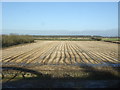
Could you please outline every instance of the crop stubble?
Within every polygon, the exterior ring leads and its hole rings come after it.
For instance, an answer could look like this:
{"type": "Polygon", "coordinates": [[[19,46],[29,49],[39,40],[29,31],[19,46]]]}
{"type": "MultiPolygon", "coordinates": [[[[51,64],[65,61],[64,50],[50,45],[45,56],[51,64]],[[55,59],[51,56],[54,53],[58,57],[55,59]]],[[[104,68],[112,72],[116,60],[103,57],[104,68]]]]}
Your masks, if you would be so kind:
{"type": "Polygon", "coordinates": [[[109,43],[98,41],[37,41],[37,43],[30,44],[22,46],[14,47],[2,50],[3,54],[2,55],[2,61],[3,65],[21,65],[26,67],[29,65],[33,65],[36,63],[42,65],[53,65],[51,64],[58,65],[62,65],[79,64],[95,64],[112,63],[120,63],[120,62],[118,59],[118,45],[113,43],[109,43]],[[20,63],[22,64],[19,64],[20,63]]]}

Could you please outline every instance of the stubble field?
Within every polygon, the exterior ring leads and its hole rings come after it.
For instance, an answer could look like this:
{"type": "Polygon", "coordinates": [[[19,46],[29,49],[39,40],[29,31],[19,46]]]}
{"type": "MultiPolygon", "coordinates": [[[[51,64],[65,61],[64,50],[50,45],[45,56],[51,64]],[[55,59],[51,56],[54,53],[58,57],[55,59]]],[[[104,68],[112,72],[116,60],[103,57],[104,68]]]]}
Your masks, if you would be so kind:
{"type": "MultiPolygon", "coordinates": [[[[119,75],[120,75],[119,68],[120,62],[118,58],[118,44],[106,42],[98,41],[39,41],[39,40],[34,43],[24,45],[20,45],[7,48],[1,50],[2,52],[2,61],[1,59],[3,70],[2,77],[4,83],[16,80],[22,79],[29,78],[30,82],[32,82],[30,78],[39,77],[39,79],[35,80],[36,81],[41,80],[40,78],[48,79],[49,78],[56,79],[54,78],[61,79],[66,79],[64,78],[73,79],[77,79],[75,80],[82,79],[91,80],[95,79],[99,80],[100,79],[108,79],[112,80],[115,79],[115,80],[120,78],[119,75]]],[[[15,87],[16,83],[17,82],[12,82],[15,84],[13,84],[15,87]]],[[[25,85],[23,83],[23,81],[21,85],[25,85]]],[[[3,86],[5,85],[7,84],[3,84],[3,86]]],[[[38,87],[40,86],[39,84],[38,87]]]]}
{"type": "Polygon", "coordinates": [[[37,41],[37,43],[30,44],[26,45],[19,46],[17,47],[9,48],[2,50],[2,61],[3,65],[21,65],[27,67],[28,65],[32,65],[36,64],[41,65],[48,65],[52,64],[57,65],[61,65],[78,64],[105,64],[105,63],[109,64],[113,63],[114,64],[120,63],[120,62],[118,59],[118,44],[109,43],[97,41],[37,41]]]}

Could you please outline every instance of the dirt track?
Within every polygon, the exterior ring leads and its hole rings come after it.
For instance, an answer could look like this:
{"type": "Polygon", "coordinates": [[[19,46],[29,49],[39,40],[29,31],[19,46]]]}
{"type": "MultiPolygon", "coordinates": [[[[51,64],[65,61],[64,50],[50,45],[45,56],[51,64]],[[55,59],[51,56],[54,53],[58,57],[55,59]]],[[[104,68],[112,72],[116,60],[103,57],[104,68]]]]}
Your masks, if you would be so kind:
{"type": "Polygon", "coordinates": [[[75,64],[83,64],[81,63],[90,64],[95,64],[112,63],[120,63],[120,61],[118,61],[118,44],[104,42],[98,41],[38,41],[35,43],[24,45],[17,46],[5,49],[2,50],[2,61],[3,65],[21,65],[26,67],[28,65],[40,64],[43,65],[54,64],[58,65],[64,64],[62,65],[75,64]]]}

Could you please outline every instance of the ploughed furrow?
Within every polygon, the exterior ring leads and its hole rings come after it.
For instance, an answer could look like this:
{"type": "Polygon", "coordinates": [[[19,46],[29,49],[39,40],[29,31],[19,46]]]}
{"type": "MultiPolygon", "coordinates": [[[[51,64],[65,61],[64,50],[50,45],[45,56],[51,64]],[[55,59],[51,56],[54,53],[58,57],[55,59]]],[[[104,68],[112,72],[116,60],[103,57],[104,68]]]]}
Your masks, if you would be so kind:
{"type": "Polygon", "coordinates": [[[43,59],[41,59],[39,63],[44,64],[46,64],[46,59],[48,61],[50,59],[52,52],[53,54],[53,50],[55,50],[58,45],[59,44],[56,44],[52,46],[47,52],[47,49],[45,54],[43,54],[43,59]]]}
{"type": "MultiPolygon", "coordinates": [[[[87,52],[88,52],[94,55],[95,56],[96,56],[101,60],[98,60],[102,63],[107,63],[105,62],[111,63],[115,63],[116,61],[115,60],[117,59],[114,59],[109,56],[107,56],[103,54],[101,55],[102,54],[88,49],[87,52]],[[108,59],[108,57],[109,57],[109,58],[108,59]]],[[[85,50],[85,49],[84,48],[84,50],[85,50]]]]}
{"type": "Polygon", "coordinates": [[[22,62],[22,63],[26,64],[26,63],[31,61],[34,57],[35,56],[38,54],[41,49],[37,49],[39,50],[34,50],[34,52],[30,52],[30,54],[28,54],[25,56],[20,58],[19,56],[19,59],[18,59],[14,62],[18,63],[22,62]]]}
{"type": "Polygon", "coordinates": [[[53,52],[50,58],[47,63],[48,64],[56,64],[55,58],[56,60],[57,56],[57,52],[59,49],[60,46],[59,43],[55,50],[51,51],[53,52]]]}
{"type": "Polygon", "coordinates": [[[68,64],[72,64],[72,60],[71,62],[72,59],[69,48],[69,40],[66,44],[66,52],[67,60],[68,64]]]}
{"type": "Polygon", "coordinates": [[[86,63],[86,59],[82,54],[79,49],[78,54],[80,57],[80,61],[81,59],[82,63],[86,63]]]}
{"type": "Polygon", "coordinates": [[[100,50],[102,51],[97,51],[97,53],[103,53],[104,55],[109,56],[115,59],[117,59],[118,52],[113,52],[115,53],[111,52],[106,52],[109,50],[105,51],[104,51],[100,50]]]}
{"type": "Polygon", "coordinates": [[[76,57],[71,47],[70,43],[68,43],[68,47],[71,58],[71,63],[74,64],[76,63],[76,57]]]}
{"type": "MultiPolygon", "coordinates": [[[[106,49],[104,51],[104,47],[103,50],[100,46],[99,50],[95,50],[99,53],[102,53],[107,56],[109,56],[115,59],[117,59],[118,55],[118,50],[115,49],[114,51],[112,50],[113,51],[106,49]]],[[[108,47],[109,47],[109,46],[108,45],[108,47]]],[[[88,47],[88,49],[89,49],[89,48],[88,47]]]]}
{"type": "MultiPolygon", "coordinates": [[[[99,63],[104,63],[103,60],[105,61],[107,60],[105,60],[95,53],[89,50],[88,51],[86,50],[87,53],[90,53],[88,54],[92,56],[93,55],[97,57],[98,58],[97,61],[99,63]]],[[[78,44],[77,46],[79,47],[78,44]]],[[[83,49],[85,50],[84,47],[83,49]]]]}
{"type": "Polygon", "coordinates": [[[38,56],[40,57],[37,57],[34,63],[38,63],[43,64],[42,62],[44,58],[45,59],[46,56],[50,53],[53,48],[54,44],[57,45],[54,43],[52,43],[52,45],[45,46],[47,47],[41,51],[43,52],[39,52],[42,53],[38,56]]]}
{"type": "Polygon", "coordinates": [[[39,52],[37,53],[39,54],[34,55],[33,59],[30,60],[32,61],[27,62],[25,66],[29,65],[29,67],[31,63],[32,66],[36,66],[37,63],[37,65],[40,64],[46,64],[44,63],[39,63],[39,62],[41,58],[40,59],[41,55],[46,54],[47,50],[50,51],[51,51],[52,48],[49,47],[53,47],[53,42],[52,44],[47,47],[47,46],[42,49],[42,53],[41,51],[39,52]]]}
{"type": "Polygon", "coordinates": [[[67,41],[64,41],[64,57],[65,55],[64,59],[63,59],[65,64],[68,64],[67,56],[66,49],[66,45],[67,41]]]}
{"type": "Polygon", "coordinates": [[[64,53],[63,57],[64,55],[63,60],[64,64],[67,64],[66,59],[67,58],[66,51],[66,46],[65,48],[66,44],[66,41],[64,41],[64,46],[63,53],[64,53]]]}
{"type": "Polygon", "coordinates": [[[71,50],[73,58],[72,56],[72,63],[75,64],[77,63],[77,57],[75,56],[77,56],[74,50],[71,46],[71,42],[69,45],[70,50],[71,50]]]}
{"type": "Polygon", "coordinates": [[[70,64],[69,59],[70,59],[69,55],[67,51],[67,42],[68,44],[67,40],[64,44],[65,45],[64,49],[65,57],[65,62],[66,64],[70,64]]]}
{"type": "Polygon", "coordinates": [[[99,59],[100,63],[105,63],[106,62],[111,63],[115,63],[117,60],[103,54],[97,52],[91,51],[90,50],[86,52],[91,53],[91,55],[93,55],[97,57],[99,59]],[[109,58],[108,59],[108,57],[109,57],[109,58]]]}
{"type": "Polygon", "coordinates": [[[70,44],[69,42],[70,49],[71,49],[74,56],[74,60],[73,58],[75,64],[78,63],[80,63],[80,57],[78,53],[77,54],[75,47],[74,49],[74,45],[72,41],[70,44]]]}
{"type": "Polygon", "coordinates": [[[101,62],[98,62],[98,60],[100,58],[94,57],[96,56],[92,56],[94,55],[92,54],[87,50],[86,49],[82,48],[76,43],[76,46],[79,48],[81,48],[79,49],[83,51],[86,50],[85,51],[89,56],[90,57],[92,58],[94,63],[97,64],[101,62]],[[84,50],[83,50],[83,49],[84,49],[84,50]]]}
{"type": "Polygon", "coordinates": [[[25,53],[15,56],[14,58],[14,55],[12,59],[12,57],[8,59],[4,60],[3,59],[3,63],[7,64],[9,62],[14,62],[19,59],[20,59],[20,61],[25,58],[26,58],[30,55],[33,54],[38,51],[38,47],[37,49],[29,51],[30,52],[25,52],[25,53]],[[32,53],[31,54],[31,52],[32,52],[32,53]]]}
{"type": "Polygon", "coordinates": [[[82,54],[86,57],[90,64],[97,64],[98,62],[89,54],[88,53],[88,52],[82,49],[77,45],[75,43],[75,45],[78,50],[78,51],[83,52],[82,54]]]}
{"type": "MultiPolygon", "coordinates": [[[[100,42],[96,43],[94,44],[96,45],[93,45],[94,43],[89,44],[90,45],[88,46],[93,46],[93,48],[87,48],[87,50],[93,50],[91,51],[102,53],[100,52],[104,53],[104,55],[112,57],[115,59],[118,59],[114,57],[117,57],[118,53],[118,45],[114,44],[110,44],[112,43],[108,44],[100,42]]],[[[88,43],[87,45],[86,43],[86,48],[88,45],[88,43]]]]}
{"type": "Polygon", "coordinates": [[[98,56],[88,51],[86,53],[93,59],[95,64],[102,64],[101,60],[102,62],[102,59],[98,57],[96,57],[98,56]]]}
{"type": "Polygon", "coordinates": [[[51,45],[49,44],[50,45],[45,47],[44,45],[44,49],[43,47],[42,51],[39,51],[38,54],[34,55],[34,56],[31,62],[29,62],[26,64],[31,64],[32,61],[33,64],[41,64],[38,62],[42,61],[40,60],[44,58],[43,55],[46,54],[47,49],[49,52],[51,49],[52,45],[53,47],[53,42],[51,45]],[[49,50],[49,49],[50,49],[50,50],[49,50]]]}
{"type": "Polygon", "coordinates": [[[85,53],[86,52],[77,46],[79,50],[77,51],[79,51],[79,55],[80,55],[84,63],[90,64],[90,62],[86,56],[85,53]]]}
{"type": "Polygon", "coordinates": [[[81,52],[80,53],[80,48],[79,48],[74,45],[73,47],[77,54],[78,54],[80,61],[80,63],[85,63],[84,60],[84,58],[81,52]]]}
{"type": "Polygon", "coordinates": [[[76,47],[74,46],[76,45],[71,44],[71,46],[75,52],[76,58],[76,62],[79,63],[83,63],[83,61],[80,55],[79,54],[79,53],[76,47]]]}
{"type": "Polygon", "coordinates": [[[90,50],[97,52],[101,51],[104,52],[108,51],[109,53],[113,52],[111,53],[116,52],[117,54],[118,46],[119,45],[115,45],[114,43],[114,45],[110,43],[110,44],[105,43],[103,42],[97,41],[93,41],[89,42],[91,41],[81,42],[81,41],[76,44],[80,44],[78,45],[85,49],[90,50]]]}
{"type": "Polygon", "coordinates": [[[26,52],[33,50],[33,49],[41,47],[47,43],[50,43],[50,41],[46,42],[42,41],[39,41],[35,43],[31,43],[26,45],[27,44],[19,46],[18,46],[7,48],[2,50],[2,60],[15,57],[16,56],[20,55],[26,52]]]}
{"type": "Polygon", "coordinates": [[[59,60],[59,64],[66,64],[65,59],[66,57],[64,52],[65,44],[64,43],[65,41],[62,42],[63,46],[62,44],[61,55],[61,59],[59,60]]]}
{"type": "Polygon", "coordinates": [[[102,63],[102,64],[106,62],[109,62],[104,58],[103,58],[97,54],[91,51],[87,52],[89,53],[97,58],[98,63],[102,63]]]}
{"type": "Polygon", "coordinates": [[[105,54],[103,55],[109,56],[114,59],[118,60],[118,54],[117,53],[107,52],[98,52],[103,54],[105,54]]]}
{"type": "Polygon", "coordinates": [[[23,53],[19,53],[15,55],[9,56],[6,58],[7,57],[2,58],[2,62],[6,62],[5,61],[13,59],[25,54],[27,53],[25,52],[23,53]]]}
{"type": "MultiPolygon", "coordinates": [[[[37,56],[35,55],[39,52],[37,51],[41,51],[43,49],[41,48],[36,48],[38,49],[33,49],[33,50],[28,52],[28,53],[23,56],[21,56],[17,58],[16,58],[11,62],[12,64],[16,63],[14,64],[19,63],[23,63],[20,65],[26,65],[27,61],[30,62],[32,60],[32,56],[37,56]],[[26,56],[25,57],[25,55],[26,55],[26,56]],[[29,57],[30,57],[30,58],[29,59],[29,57]]],[[[34,58],[33,57],[33,59],[34,59],[34,58]]]]}
{"type": "MultiPolygon", "coordinates": [[[[26,64],[27,63],[32,61],[32,59],[33,61],[35,57],[36,59],[37,53],[38,55],[40,51],[41,52],[44,48],[45,46],[46,48],[46,44],[43,48],[39,47],[38,49],[33,51],[34,52],[30,52],[31,54],[26,55],[26,56],[19,59],[17,59],[16,63],[20,63],[21,62],[26,64]]],[[[48,43],[51,45],[52,45],[52,43],[48,43]]]]}
{"type": "MultiPolygon", "coordinates": [[[[102,64],[107,63],[105,64],[114,63],[112,64],[120,63],[119,59],[118,61],[118,56],[117,45],[111,44],[107,45],[106,43],[94,41],[59,41],[45,41],[45,42],[41,44],[41,43],[38,42],[38,43],[31,45],[33,44],[29,45],[32,46],[32,50],[30,46],[29,48],[31,49],[29,51],[27,46],[27,52],[26,50],[24,51],[22,47],[22,52],[20,52],[20,47],[19,47],[18,54],[14,52],[15,48],[10,48],[11,51],[12,49],[14,53],[13,54],[10,54],[9,48],[7,52],[7,50],[5,50],[4,54],[8,52],[9,56],[7,58],[7,55],[4,55],[4,58],[2,58],[3,65],[17,65],[17,64],[24,67],[34,66],[35,64],[42,65],[50,65],[54,64],[59,65],[79,64],[102,64]]],[[[11,52],[12,53],[12,51],[11,52]]]]}
{"type": "Polygon", "coordinates": [[[59,63],[62,58],[62,52],[61,54],[63,44],[64,43],[60,42],[60,47],[57,52],[57,54],[56,58],[57,56],[56,60],[56,64],[60,64],[59,63]]]}
{"type": "Polygon", "coordinates": [[[103,53],[101,52],[102,53],[97,53],[99,54],[109,59],[106,59],[111,62],[115,62],[120,63],[120,61],[117,60],[119,59],[116,59],[103,53]]]}
{"type": "MultiPolygon", "coordinates": [[[[37,60],[36,59],[40,56],[42,52],[41,53],[40,49],[39,52],[35,53],[30,59],[26,60],[26,62],[24,63],[28,64],[35,63],[33,62],[37,60]]],[[[48,49],[49,47],[46,48],[46,47],[45,47],[41,50],[43,51],[45,48],[48,49]]],[[[51,46],[51,45],[50,44],[50,46],[51,46]]]]}
{"type": "Polygon", "coordinates": [[[49,54],[47,55],[46,56],[43,60],[43,63],[46,64],[47,64],[50,59],[50,58],[54,58],[51,56],[54,55],[54,50],[58,47],[57,46],[53,47],[53,48],[49,54]]]}
{"type": "Polygon", "coordinates": [[[60,42],[58,47],[57,48],[54,52],[55,52],[54,57],[53,55],[54,59],[53,57],[52,59],[51,62],[52,60],[51,64],[56,64],[57,66],[58,62],[58,61],[61,56],[60,57],[61,53],[60,55],[61,46],[61,42],[60,42]]]}
{"type": "MultiPolygon", "coordinates": [[[[30,51],[19,54],[16,55],[15,53],[15,55],[4,58],[4,60],[2,57],[3,64],[5,62],[9,62],[14,60],[15,62],[16,59],[20,59],[24,57],[27,57],[25,56],[32,53],[30,52],[34,52],[35,51],[36,53],[36,49],[37,50],[41,47],[37,47],[37,48],[30,50],[30,51]]],[[[11,51],[11,53],[12,53],[12,52],[11,51]]]]}
{"type": "MultiPolygon", "coordinates": [[[[4,62],[8,62],[7,61],[13,60],[18,57],[20,56],[24,56],[28,53],[31,53],[29,52],[23,52],[25,53],[18,54],[11,56],[8,57],[3,59],[2,57],[2,61],[4,62]]],[[[33,51],[35,50],[30,50],[33,51]]]]}
{"type": "Polygon", "coordinates": [[[96,53],[96,55],[98,55],[101,59],[102,57],[103,62],[114,63],[119,63],[113,60],[115,59],[113,59],[109,58],[111,57],[107,58],[109,57],[105,55],[100,53],[96,53]]]}
{"type": "Polygon", "coordinates": [[[76,63],[84,63],[84,60],[81,58],[80,53],[82,54],[84,54],[80,52],[80,48],[76,47],[76,46],[73,41],[72,44],[70,44],[75,56],[76,56],[76,63]]]}

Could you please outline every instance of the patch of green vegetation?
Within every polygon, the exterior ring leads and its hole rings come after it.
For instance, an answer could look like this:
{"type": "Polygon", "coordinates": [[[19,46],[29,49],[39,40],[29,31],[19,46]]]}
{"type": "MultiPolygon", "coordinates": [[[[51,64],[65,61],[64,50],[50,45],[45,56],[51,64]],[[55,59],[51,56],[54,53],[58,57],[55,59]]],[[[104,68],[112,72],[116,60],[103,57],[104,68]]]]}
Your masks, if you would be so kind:
{"type": "Polygon", "coordinates": [[[102,40],[101,37],[91,37],[92,40],[101,41],[102,40]]]}
{"type": "Polygon", "coordinates": [[[24,35],[2,35],[2,41],[1,39],[3,49],[5,47],[6,47],[15,45],[27,43],[31,43],[34,42],[34,38],[32,36],[24,35]]]}
{"type": "Polygon", "coordinates": [[[102,38],[103,41],[120,41],[120,38],[102,38]]]}
{"type": "Polygon", "coordinates": [[[91,39],[68,39],[70,38],[66,39],[59,39],[55,38],[45,39],[46,38],[41,39],[38,38],[34,40],[47,40],[60,41],[95,41],[91,39]]]}
{"type": "Polygon", "coordinates": [[[65,36],[66,35],[62,36],[61,35],[55,36],[41,36],[37,35],[39,36],[33,36],[35,40],[52,40],[65,41],[101,41],[98,39],[101,39],[101,36],[76,36],[78,35],[74,36],[69,36],[71,35],[65,36]]]}

